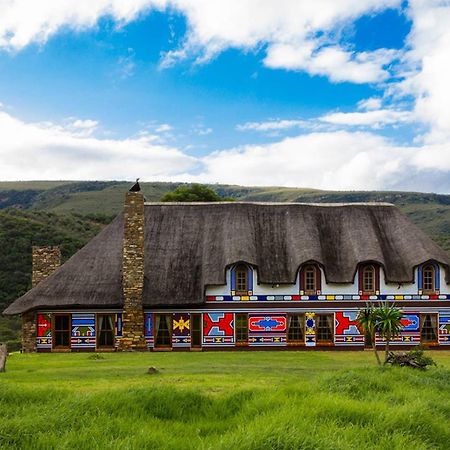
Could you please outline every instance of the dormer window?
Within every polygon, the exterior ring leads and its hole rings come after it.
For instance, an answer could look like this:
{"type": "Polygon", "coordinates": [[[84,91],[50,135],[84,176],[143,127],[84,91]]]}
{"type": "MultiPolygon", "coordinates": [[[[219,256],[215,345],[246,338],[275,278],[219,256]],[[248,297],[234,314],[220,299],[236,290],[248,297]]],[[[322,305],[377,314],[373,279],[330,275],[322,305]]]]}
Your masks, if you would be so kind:
{"type": "Polygon", "coordinates": [[[252,268],[248,265],[244,263],[237,263],[231,270],[231,279],[232,295],[238,295],[243,296],[252,295],[253,276],[253,272],[252,268]]]}
{"type": "Polygon", "coordinates": [[[320,288],[321,277],[320,270],[318,266],[314,264],[309,264],[302,267],[300,273],[300,289],[302,295],[316,295],[320,292],[321,286],[320,288]]]}
{"type": "Polygon", "coordinates": [[[361,295],[379,295],[379,267],[372,264],[361,265],[359,271],[359,290],[361,295]]]}
{"type": "Polygon", "coordinates": [[[247,293],[248,291],[248,271],[247,267],[243,265],[240,265],[236,267],[235,275],[236,273],[236,291],[239,292],[243,292],[247,293]]]}
{"type": "Polygon", "coordinates": [[[420,287],[423,294],[429,294],[433,295],[437,293],[438,289],[437,282],[438,284],[438,271],[437,267],[433,264],[427,264],[422,267],[421,287],[420,287]]]}

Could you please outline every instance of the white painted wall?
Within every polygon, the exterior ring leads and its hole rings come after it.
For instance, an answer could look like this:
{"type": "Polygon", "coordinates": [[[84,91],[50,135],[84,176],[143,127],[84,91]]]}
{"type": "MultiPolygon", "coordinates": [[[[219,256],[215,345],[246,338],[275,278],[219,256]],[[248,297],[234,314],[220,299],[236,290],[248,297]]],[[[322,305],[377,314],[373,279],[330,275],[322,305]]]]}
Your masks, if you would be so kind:
{"type": "MultiPolygon", "coordinates": [[[[299,275],[297,275],[295,284],[282,284],[278,285],[258,284],[258,276],[257,269],[253,269],[253,295],[299,295],[299,275]]],[[[405,295],[412,294],[410,295],[418,294],[418,269],[414,270],[414,283],[404,283],[400,285],[396,283],[386,284],[384,270],[380,267],[380,294],[405,295]]],[[[356,274],[353,284],[346,284],[326,283],[324,273],[321,269],[321,282],[323,295],[358,295],[358,274],[356,274]]],[[[227,269],[226,278],[227,284],[222,286],[213,286],[207,287],[206,292],[207,296],[231,295],[231,272],[227,269]]],[[[445,269],[441,265],[440,270],[440,294],[450,294],[450,286],[446,283],[445,276],[445,269]]]]}

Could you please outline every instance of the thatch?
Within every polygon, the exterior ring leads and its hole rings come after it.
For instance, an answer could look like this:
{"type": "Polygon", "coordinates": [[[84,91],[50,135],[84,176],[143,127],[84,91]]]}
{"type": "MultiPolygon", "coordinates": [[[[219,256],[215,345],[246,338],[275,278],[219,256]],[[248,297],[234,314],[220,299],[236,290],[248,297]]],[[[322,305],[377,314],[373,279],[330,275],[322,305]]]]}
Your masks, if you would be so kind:
{"type": "MultiPolygon", "coordinates": [[[[237,203],[154,203],[145,205],[145,267],[144,306],[203,304],[205,285],[224,285],[226,268],[235,262],[245,261],[257,267],[258,282],[272,284],[294,283],[299,266],[308,261],[315,261],[322,266],[328,283],[353,283],[358,264],[365,261],[375,261],[383,266],[387,282],[404,283],[413,281],[414,267],[429,260],[440,262],[448,269],[450,262],[448,255],[391,204],[278,204],[237,203]]],[[[118,307],[122,306],[121,262],[124,217],[120,215],[97,236],[52,275],[7,308],[5,314],[17,314],[33,308],[94,307],[118,307]]]]}

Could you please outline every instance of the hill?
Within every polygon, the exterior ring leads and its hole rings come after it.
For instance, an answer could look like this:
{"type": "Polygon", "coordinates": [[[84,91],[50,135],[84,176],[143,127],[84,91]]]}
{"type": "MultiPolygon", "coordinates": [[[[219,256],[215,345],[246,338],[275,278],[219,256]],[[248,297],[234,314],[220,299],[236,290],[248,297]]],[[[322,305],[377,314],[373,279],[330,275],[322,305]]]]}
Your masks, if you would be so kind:
{"type": "MultiPolygon", "coordinates": [[[[132,183],[116,181],[99,182],[95,181],[37,181],[33,182],[0,182],[0,311],[4,309],[9,303],[30,288],[31,274],[31,245],[61,245],[64,260],[68,258],[88,241],[122,209],[124,193],[132,183]]],[[[342,192],[295,188],[271,187],[248,187],[228,185],[210,185],[219,195],[243,201],[278,202],[356,202],[379,201],[394,203],[417,225],[446,250],[450,253],[450,195],[406,192],[342,192]]],[[[167,192],[173,190],[182,183],[153,182],[140,184],[147,201],[157,201],[167,192]]],[[[0,318],[0,340],[7,340],[12,348],[17,348],[19,323],[17,319],[0,318]]]]}

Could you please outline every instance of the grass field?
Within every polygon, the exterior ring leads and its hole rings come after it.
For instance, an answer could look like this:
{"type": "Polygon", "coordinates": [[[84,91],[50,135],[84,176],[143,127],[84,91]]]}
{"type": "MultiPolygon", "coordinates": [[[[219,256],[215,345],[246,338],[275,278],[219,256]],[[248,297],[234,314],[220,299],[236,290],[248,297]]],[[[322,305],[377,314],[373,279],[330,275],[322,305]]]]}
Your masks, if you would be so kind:
{"type": "Polygon", "coordinates": [[[432,354],[439,365],[425,372],[396,368],[377,368],[372,352],[267,352],[151,353],[103,354],[103,359],[92,359],[92,354],[13,354],[8,361],[7,372],[0,375],[0,448],[49,449],[57,448],[72,449],[141,449],[167,448],[174,449],[214,448],[225,449],[415,449],[450,448],[450,351],[439,351],[432,354]],[[158,373],[151,375],[146,373],[149,366],[157,367],[158,373]]]}

